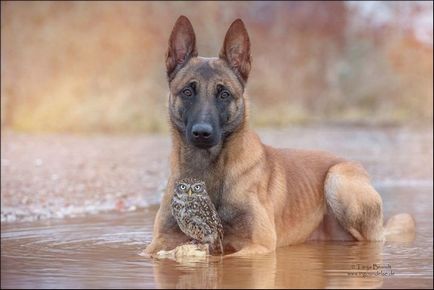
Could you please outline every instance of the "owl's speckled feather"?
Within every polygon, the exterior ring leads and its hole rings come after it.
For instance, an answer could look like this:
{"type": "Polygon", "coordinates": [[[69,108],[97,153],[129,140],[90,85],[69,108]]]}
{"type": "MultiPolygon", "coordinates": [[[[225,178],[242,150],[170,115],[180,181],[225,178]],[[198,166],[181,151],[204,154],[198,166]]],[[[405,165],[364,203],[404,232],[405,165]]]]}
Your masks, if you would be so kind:
{"type": "Polygon", "coordinates": [[[218,241],[219,243],[221,253],[223,253],[223,248],[222,244],[223,236],[223,227],[214,205],[206,191],[205,183],[203,181],[193,178],[186,178],[176,182],[174,195],[172,201],[172,213],[177,221],[180,228],[186,235],[200,242],[210,244],[213,248],[218,241]]]}

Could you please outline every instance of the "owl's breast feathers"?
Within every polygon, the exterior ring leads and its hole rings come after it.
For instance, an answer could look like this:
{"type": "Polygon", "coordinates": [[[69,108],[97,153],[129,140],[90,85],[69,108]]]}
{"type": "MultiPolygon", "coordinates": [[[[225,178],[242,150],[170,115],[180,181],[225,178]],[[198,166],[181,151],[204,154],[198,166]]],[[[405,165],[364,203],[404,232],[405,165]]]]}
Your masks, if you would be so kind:
{"type": "Polygon", "coordinates": [[[208,243],[210,242],[214,243],[218,241],[221,243],[223,236],[223,227],[214,205],[208,195],[197,194],[188,197],[188,198],[181,200],[175,197],[172,200],[172,213],[176,220],[180,228],[186,235],[199,241],[208,243]]]}

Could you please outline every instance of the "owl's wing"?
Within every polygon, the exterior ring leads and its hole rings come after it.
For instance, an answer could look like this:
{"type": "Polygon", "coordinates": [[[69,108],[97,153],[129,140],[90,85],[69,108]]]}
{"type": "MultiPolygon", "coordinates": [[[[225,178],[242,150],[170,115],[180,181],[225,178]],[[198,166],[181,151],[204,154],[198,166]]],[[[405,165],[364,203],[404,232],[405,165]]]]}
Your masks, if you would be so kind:
{"type": "Polygon", "coordinates": [[[205,202],[207,206],[207,210],[209,214],[210,214],[209,219],[210,224],[212,224],[215,232],[216,230],[218,235],[216,240],[213,242],[219,245],[220,252],[223,256],[224,252],[223,241],[224,232],[222,223],[217,211],[209,196],[206,196],[206,200],[205,202]]]}
{"type": "Polygon", "coordinates": [[[171,207],[172,215],[176,217],[178,213],[181,208],[181,205],[177,202],[175,198],[173,197],[171,201],[171,207]]]}
{"type": "Polygon", "coordinates": [[[219,216],[216,209],[209,196],[200,196],[202,206],[204,207],[204,211],[209,215],[206,216],[207,222],[208,224],[212,224],[216,225],[219,235],[223,235],[223,228],[220,217],[219,216]]]}

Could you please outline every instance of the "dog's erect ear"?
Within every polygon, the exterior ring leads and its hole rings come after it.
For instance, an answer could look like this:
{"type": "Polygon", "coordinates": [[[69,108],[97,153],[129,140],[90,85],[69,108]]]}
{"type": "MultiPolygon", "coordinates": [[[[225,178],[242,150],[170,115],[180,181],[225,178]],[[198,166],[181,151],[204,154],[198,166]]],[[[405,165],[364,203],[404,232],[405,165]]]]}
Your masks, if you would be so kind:
{"type": "Polygon", "coordinates": [[[172,79],[173,74],[187,62],[190,58],[198,55],[196,47],[196,43],[195,34],[191,23],[188,18],[184,16],[180,16],[177,20],[174,26],[169,40],[169,44],[166,61],[167,75],[172,79]]]}
{"type": "Polygon", "coordinates": [[[226,60],[231,67],[243,80],[245,82],[247,81],[251,66],[250,46],[250,42],[248,34],[244,24],[241,19],[236,19],[231,25],[228,30],[225,37],[224,43],[219,55],[220,58],[226,60]]]}

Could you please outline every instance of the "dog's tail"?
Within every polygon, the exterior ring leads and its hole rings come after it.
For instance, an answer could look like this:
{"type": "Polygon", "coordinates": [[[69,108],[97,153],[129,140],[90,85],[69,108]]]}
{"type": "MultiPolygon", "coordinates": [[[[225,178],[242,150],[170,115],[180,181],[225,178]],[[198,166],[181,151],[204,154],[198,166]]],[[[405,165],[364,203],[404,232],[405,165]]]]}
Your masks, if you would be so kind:
{"type": "Polygon", "coordinates": [[[400,242],[409,242],[413,241],[415,237],[416,227],[415,221],[411,215],[406,213],[400,213],[402,214],[397,214],[389,218],[385,226],[384,231],[385,240],[395,242],[393,241],[400,242]]]}

